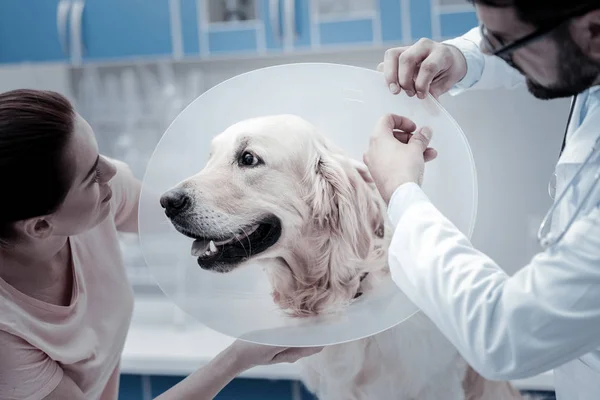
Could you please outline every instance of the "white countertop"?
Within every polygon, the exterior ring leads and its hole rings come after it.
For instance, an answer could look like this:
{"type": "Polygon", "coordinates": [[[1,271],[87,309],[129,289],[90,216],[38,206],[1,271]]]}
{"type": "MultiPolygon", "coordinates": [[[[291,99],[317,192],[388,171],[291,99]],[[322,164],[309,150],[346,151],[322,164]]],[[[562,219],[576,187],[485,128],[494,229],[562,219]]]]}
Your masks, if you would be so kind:
{"type": "MultiPolygon", "coordinates": [[[[234,339],[216,332],[194,321],[183,313],[165,297],[136,298],[134,315],[122,357],[121,369],[123,373],[150,375],[188,375],[207,363],[222,350],[232,343],[234,339]]],[[[285,379],[298,380],[300,371],[295,364],[280,364],[254,368],[243,373],[240,377],[270,379],[285,379]]],[[[529,379],[514,381],[515,386],[520,389],[537,390],[554,390],[552,373],[546,373],[529,379]]]]}

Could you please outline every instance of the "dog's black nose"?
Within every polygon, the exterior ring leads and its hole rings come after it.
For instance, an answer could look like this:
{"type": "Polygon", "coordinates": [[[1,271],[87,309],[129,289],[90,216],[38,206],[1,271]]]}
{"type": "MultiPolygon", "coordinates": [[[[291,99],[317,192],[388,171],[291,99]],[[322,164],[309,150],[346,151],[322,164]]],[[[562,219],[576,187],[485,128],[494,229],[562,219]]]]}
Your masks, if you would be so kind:
{"type": "Polygon", "coordinates": [[[161,196],[160,201],[161,206],[165,209],[167,216],[171,218],[187,210],[191,205],[191,198],[186,194],[184,190],[178,189],[174,189],[167,192],[161,196]]]}

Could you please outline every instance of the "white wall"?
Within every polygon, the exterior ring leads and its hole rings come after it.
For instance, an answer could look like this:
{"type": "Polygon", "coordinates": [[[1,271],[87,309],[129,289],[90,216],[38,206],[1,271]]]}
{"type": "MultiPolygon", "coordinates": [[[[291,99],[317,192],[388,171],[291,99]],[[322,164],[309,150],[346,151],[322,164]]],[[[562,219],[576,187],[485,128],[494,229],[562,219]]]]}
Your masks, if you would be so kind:
{"type": "Polygon", "coordinates": [[[19,64],[15,65],[0,65],[0,93],[10,90],[26,88],[28,89],[51,90],[61,93],[71,99],[73,99],[70,83],[69,69],[66,65],[52,64],[37,65],[27,64],[19,64]]]}
{"type": "Polygon", "coordinates": [[[441,102],[459,123],[467,136],[473,151],[477,169],[479,189],[479,211],[473,239],[475,246],[490,256],[509,272],[513,273],[526,264],[539,248],[536,237],[538,226],[551,203],[547,190],[547,186],[559,152],[568,114],[569,100],[546,102],[535,99],[525,90],[511,91],[500,90],[496,91],[473,92],[454,97],[446,96],[441,102]]]}

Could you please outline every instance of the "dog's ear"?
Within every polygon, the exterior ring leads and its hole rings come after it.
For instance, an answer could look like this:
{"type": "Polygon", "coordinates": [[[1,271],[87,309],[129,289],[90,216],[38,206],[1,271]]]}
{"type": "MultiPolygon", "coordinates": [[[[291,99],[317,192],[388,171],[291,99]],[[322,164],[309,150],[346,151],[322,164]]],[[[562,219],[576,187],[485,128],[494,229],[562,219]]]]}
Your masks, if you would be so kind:
{"type": "Polygon", "coordinates": [[[309,197],[309,204],[312,209],[312,217],[319,228],[329,231],[332,236],[337,237],[348,244],[348,250],[357,257],[362,259],[366,257],[370,250],[373,236],[383,221],[380,199],[372,179],[365,165],[347,156],[324,141],[317,145],[316,155],[311,166],[312,171],[308,172],[311,187],[309,197]]]}
{"type": "Polygon", "coordinates": [[[313,315],[324,310],[334,311],[353,300],[359,291],[364,274],[380,267],[380,263],[372,262],[384,256],[380,236],[385,206],[365,165],[353,160],[321,137],[314,140],[302,185],[305,190],[305,198],[310,214],[308,241],[300,244],[299,254],[295,268],[282,269],[281,273],[272,276],[276,300],[281,307],[297,315],[313,315]]]}

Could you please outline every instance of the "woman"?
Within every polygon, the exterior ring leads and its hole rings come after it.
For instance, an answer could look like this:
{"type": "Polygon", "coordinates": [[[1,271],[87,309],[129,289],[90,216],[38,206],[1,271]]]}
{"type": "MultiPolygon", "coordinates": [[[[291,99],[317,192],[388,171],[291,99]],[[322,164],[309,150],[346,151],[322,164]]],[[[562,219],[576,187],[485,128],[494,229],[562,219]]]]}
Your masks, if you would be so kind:
{"type": "MultiPolygon", "coordinates": [[[[84,119],[76,113],[67,99],[54,92],[19,90],[0,94],[0,180],[2,187],[0,198],[0,399],[117,399],[120,357],[132,315],[133,293],[129,285],[119,250],[117,232],[137,232],[137,213],[140,185],[125,164],[109,160],[99,154],[93,131],[84,119]]],[[[293,361],[320,349],[289,349],[250,345],[242,342],[236,342],[212,361],[209,368],[201,369],[161,396],[162,399],[212,397],[241,371],[259,364],[293,361]]]]}

